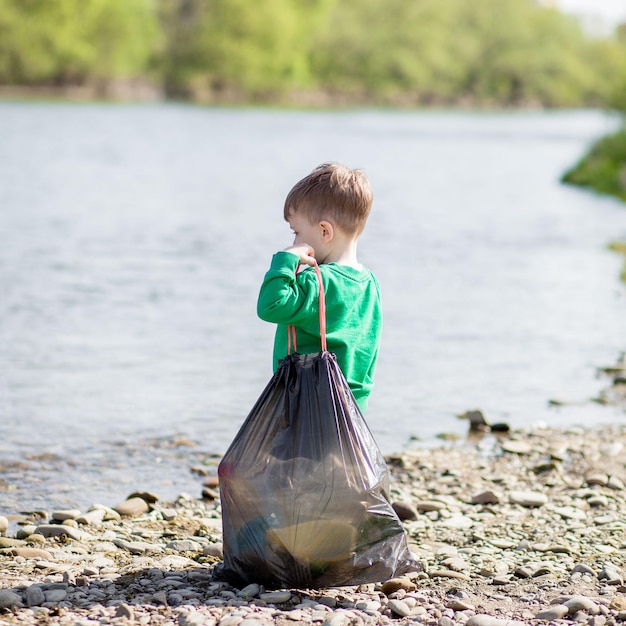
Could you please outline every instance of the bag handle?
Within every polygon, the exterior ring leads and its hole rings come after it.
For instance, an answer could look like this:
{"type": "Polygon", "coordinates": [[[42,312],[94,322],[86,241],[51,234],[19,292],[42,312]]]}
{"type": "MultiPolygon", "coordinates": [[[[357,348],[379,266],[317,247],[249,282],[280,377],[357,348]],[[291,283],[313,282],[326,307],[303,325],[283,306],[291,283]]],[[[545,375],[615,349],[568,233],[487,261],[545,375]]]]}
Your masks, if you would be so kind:
{"type": "MultiPolygon", "coordinates": [[[[326,318],[325,295],[321,272],[317,261],[315,261],[313,267],[317,278],[319,289],[319,313],[320,335],[321,347],[322,351],[327,351],[326,330],[326,318]]],[[[296,327],[293,325],[289,325],[287,329],[288,337],[288,354],[291,354],[291,349],[293,344],[293,351],[297,352],[296,341],[296,327]]]]}

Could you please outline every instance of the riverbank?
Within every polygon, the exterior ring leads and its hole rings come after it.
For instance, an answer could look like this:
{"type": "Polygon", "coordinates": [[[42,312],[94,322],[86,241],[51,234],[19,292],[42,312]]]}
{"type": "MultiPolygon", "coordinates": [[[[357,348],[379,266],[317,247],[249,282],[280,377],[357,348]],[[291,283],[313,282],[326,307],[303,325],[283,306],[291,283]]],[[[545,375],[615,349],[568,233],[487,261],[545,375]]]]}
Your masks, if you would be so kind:
{"type": "Polygon", "coordinates": [[[515,430],[503,437],[477,432],[473,443],[407,452],[387,458],[392,474],[392,499],[404,522],[412,550],[424,569],[392,582],[335,589],[266,591],[253,585],[241,590],[212,580],[212,569],[221,557],[221,518],[215,478],[207,477],[203,498],[182,494],[175,502],[163,503],[150,494],[140,493],[112,508],[99,505],[88,511],[33,511],[11,520],[18,530],[0,539],[0,622],[4,624],[158,624],[245,626],[300,623],[338,626],[397,623],[492,625],[543,620],[565,623],[610,624],[626,620],[626,487],[626,425],[598,428],[515,430]]]}
{"type": "Polygon", "coordinates": [[[602,137],[595,142],[584,156],[579,160],[577,164],[565,172],[561,177],[562,182],[591,189],[599,193],[613,196],[626,202],[626,178],[623,173],[626,163],[626,131],[623,127],[619,131],[602,137]]]}

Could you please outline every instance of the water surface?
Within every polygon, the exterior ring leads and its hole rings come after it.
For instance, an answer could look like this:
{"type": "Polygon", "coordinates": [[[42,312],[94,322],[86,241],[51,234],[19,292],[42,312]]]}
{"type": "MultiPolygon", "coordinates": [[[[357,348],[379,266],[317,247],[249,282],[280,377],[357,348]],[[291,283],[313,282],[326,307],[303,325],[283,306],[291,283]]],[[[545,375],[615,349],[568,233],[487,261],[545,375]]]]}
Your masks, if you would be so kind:
{"type": "Polygon", "coordinates": [[[384,294],[385,329],[375,388],[366,418],[384,454],[399,451],[417,439],[428,444],[439,432],[465,433],[466,426],[455,415],[469,409],[482,408],[490,421],[588,425],[625,418],[623,412],[586,402],[609,382],[596,376],[597,367],[612,363],[626,346],[626,293],[618,278],[621,258],[605,249],[609,241],[626,237],[626,208],[619,202],[560,185],[558,176],[581,156],[591,141],[614,127],[616,120],[594,111],[483,113],[367,111],[317,112],[213,109],[179,105],[92,105],[0,103],[0,479],[0,509],[117,502],[134,489],[151,489],[167,499],[185,490],[199,496],[200,479],[188,469],[225,450],[270,376],[273,327],[255,318],[256,292],[273,252],[291,243],[290,229],[282,219],[282,203],[291,186],[320,162],[335,160],[366,169],[375,190],[375,207],[360,245],[360,259],[378,275],[384,294]],[[556,410],[547,405],[552,397],[582,403],[556,410]]]}

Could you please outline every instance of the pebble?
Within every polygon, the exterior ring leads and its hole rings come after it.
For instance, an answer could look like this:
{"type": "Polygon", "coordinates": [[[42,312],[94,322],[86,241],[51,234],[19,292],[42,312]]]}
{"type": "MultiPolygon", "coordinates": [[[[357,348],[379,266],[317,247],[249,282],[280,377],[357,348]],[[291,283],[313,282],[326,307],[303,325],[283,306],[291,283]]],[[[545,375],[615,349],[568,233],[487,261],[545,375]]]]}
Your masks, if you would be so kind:
{"type": "Polygon", "coordinates": [[[9,549],[24,546],[26,545],[26,541],[5,537],[0,537],[0,549],[9,549]]]}
{"type": "Polygon", "coordinates": [[[384,594],[388,596],[396,592],[401,589],[405,591],[411,591],[416,589],[416,585],[410,580],[406,578],[393,578],[386,581],[382,583],[381,589],[384,594]]]}
{"type": "Polygon", "coordinates": [[[39,585],[31,585],[26,591],[26,603],[28,607],[38,606],[42,604],[46,601],[45,595],[42,589],[39,585]]]}
{"type": "Polygon", "coordinates": [[[401,617],[406,617],[411,614],[411,610],[406,603],[401,600],[390,599],[388,603],[389,609],[395,614],[401,617]]]}
{"type": "Polygon", "coordinates": [[[531,452],[532,448],[527,442],[518,440],[514,440],[506,440],[500,444],[503,451],[512,453],[523,454],[525,455],[531,452]]]}
{"type": "Polygon", "coordinates": [[[412,520],[416,520],[418,517],[418,508],[407,502],[393,502],[392,507],[398,516],[401,521],[412,520]]]}
{"type": "Polygon", "coordinates": [[[18,547],[10,550],[10,552],[13,556],[17,556],[22,557],[26,559],[39,559],[52,560],[53,558],[52,554],[49,551],[42,549],[27,547],[18,547]]]}
{"type": "Polygon", "coordinates": [[[73,520],[77,518],[81,515],[81,511],[74,509],[69,510],[58,510],[53,512],[51,516],[53,520],[62,522],[68,520],[73,520]]]}
{"type": "Polygon", "coordinates": [[[78,540],[82,540],[87,538],[87,536],[84,532],[65,524],[50,524],[44,525],[37,526],[35,533],[41,535],[45,538],[66,536],[68,538],[78,540]]]}
{"type": "Polygon", "coordinates": [[[543,609],[536,613],[535,618],[537,619],[549,621],[556,620],[560,619],[569,613],[569,607],[562,604],[559,604],[543,609]]]}
{"type": "Polygon", "coordinates": [[[148,512],[150,508],[147,502],[143,498],[137,497],[130,497],[130,498],[114,507],[116,512],[123,516],[135,517],[148,512]]]}
{"type": "Polygon", "coordinates": [[[79,515],[76,519],[76,523],[84,525],[97,525],[101,524],[104,520],[107,513],[105,509],[95,508],[82,515],[79,515]]]}
{"type": "Polygon", "coordinates": [[[544,505],[548,502],[548,498],[546,494],[537,492],[527,491],[512,491],[509,495],[509,499],[512,504],[518,504],[527,507],[539,507],[544,505]]]}
{"type": "Polygon", "coordinates": [[[271,592],[260,593],[260,599],[269,604],[280,604],[288,602],[291,599],[292,595],[290,591],[271,591],[271,592]]]}
{"type": "Polygon", "coordinates": [[[0,609],[13,609],[17,607],[21,606],[21,596],[9,590],[5,589],[0,589],[0,609]]]}
{"type": "Polygon", "coordinates": [[[0,534],[4,533],[8,530],[9,524],[8,518],[4,517],[5,516],[0,516],[0,534]]]}
{"type": "Polygon", "coordinates": [[[487,490],[476,494],[471,498],[471,504],[499,504],[501,501],[501,496],[497,494],[491,490],[487,490]]]}

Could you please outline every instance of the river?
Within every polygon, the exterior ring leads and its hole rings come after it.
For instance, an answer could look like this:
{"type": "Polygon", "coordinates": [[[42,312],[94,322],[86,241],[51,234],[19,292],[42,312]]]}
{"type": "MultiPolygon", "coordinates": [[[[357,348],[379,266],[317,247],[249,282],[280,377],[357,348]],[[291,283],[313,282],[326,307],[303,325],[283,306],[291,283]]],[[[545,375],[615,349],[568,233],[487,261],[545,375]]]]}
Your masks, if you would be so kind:
{"type": "Polygon", "coordinates": [[[626,237],[626,207],[617,201],[559,184],[559,176],[581,156],[591,141],[615,127],[616,119],[597,111],[509,112],[399,111],[386,110],[312,111],[207,108],[177,104],[124,105],[2,102],[0,112],[0,513],[24,508],[117,503],[134,489],[151,490],[168,499],[184,491],[199,496],[200,479],[189,466],[214,467],[271,375],[272,326],[255,318],[257,290],[274,251],[291,244],[291,232],[282,218],[282,203],[291,186],[320,162],[337,161],[366,169],[375,191],[374,209],[358,248],[361,261],[376,273],[383,289],[385,325],[375,388],[366,419],[384,454],[415,445],[430,445],[440,433],[464,434],[468,425],[455,415],[479,407],[491,422],[504,421],[514,426],[594,424],[624,419],[624,412],[589,402],[608,381],[597,376],[597,367],[613,363],[626,347],[626,289],[618,278],[621,259],[605,248],[609,241],[626,237]],[[549,399],[566,399],[572,406],[550,408],[549,399]]]}

